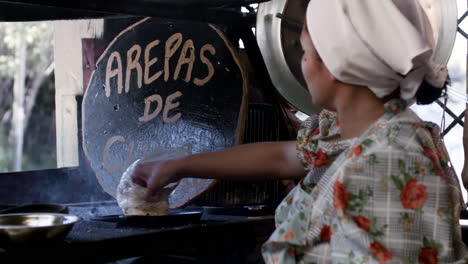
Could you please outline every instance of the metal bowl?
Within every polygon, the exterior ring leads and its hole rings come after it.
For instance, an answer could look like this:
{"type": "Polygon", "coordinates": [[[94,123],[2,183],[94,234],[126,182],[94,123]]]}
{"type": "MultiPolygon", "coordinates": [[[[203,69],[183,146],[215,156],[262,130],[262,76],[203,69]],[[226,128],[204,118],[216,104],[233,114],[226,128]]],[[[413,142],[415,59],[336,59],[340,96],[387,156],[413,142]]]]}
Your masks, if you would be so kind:
{"type": "Polygon", "coordinates": [[[20,214],[10,214],[0,215],[0,244],[28,244],[36,242],[41,242],[51,240],[57,240],[64,239],[76,222],[80,220],[80,218],[76,216],[64,214],[38,213],[24,213],[20,214]]]}
{"type": "Polygon", "coordinates": [[[0,210],[0,214],[8,214],[29,213],[58,213],[67,214],[68,212],[68,207],[64,205],[58,204],[31,204],[27,205],[24,205],[12,207],[6,209],[0,210]]]}

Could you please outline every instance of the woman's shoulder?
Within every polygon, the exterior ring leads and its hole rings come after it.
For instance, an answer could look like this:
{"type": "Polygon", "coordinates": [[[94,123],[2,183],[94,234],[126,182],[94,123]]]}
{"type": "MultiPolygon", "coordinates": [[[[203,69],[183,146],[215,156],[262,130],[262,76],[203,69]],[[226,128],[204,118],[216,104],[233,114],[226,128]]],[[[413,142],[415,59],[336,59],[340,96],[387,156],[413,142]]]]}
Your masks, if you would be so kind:
{"type": "Polygon", "coordinates": [[[370,137],[373,137],[378,142],[377,147],[385,149],[391,149],[395,151],[401,150],[405,152],[409,151],[422,150],[425,146],[436,147],[438,141],[440,141],[440,130],[439,126],[431,122],[424,121],[419,118],[416,113],[409,109],[407,109],[389,120],[380,124],[376,124],[376,128],[370,133],[370,137]]]}
{"type": "Polygon", "coordinates": [[[418,173],[427,170],[438,176],[443,176],[446,172],[449,157],[441,140],[440,131],[439,127],[434,123],[422,121],[415,113],[410,110],[406,110],[393,118],[380,124],[376,124],[374,129],[360,143],[358,142],[351,147],[349,158],[355,158],[349,163],[354,167],[358,164],[362,164],[366,163],[369,168],[383,168],[382,165],[386,164],[393,167],[392,163],[396,165],[397,170],[408,169],[418,173]]]}

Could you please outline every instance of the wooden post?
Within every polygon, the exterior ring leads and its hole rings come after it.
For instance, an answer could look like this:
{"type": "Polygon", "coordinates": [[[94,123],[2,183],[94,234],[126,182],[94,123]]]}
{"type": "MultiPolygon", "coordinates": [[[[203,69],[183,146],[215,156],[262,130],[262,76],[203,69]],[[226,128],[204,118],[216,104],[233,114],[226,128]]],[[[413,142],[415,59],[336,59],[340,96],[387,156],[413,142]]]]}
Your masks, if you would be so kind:
{"type": "Polygon", "coordinates": [[[102,37],[103,29],[103,19],[92,19],[94,20],[54,21],[54,47],[55,69],[55,82],[56,92],[55,96],[56,110],[56,125],[57,167],[70,167],[79,165],[79,159],[77,105],[76,96],[83,94],[82,46],[81,38],[98,38],[102,37]]]}

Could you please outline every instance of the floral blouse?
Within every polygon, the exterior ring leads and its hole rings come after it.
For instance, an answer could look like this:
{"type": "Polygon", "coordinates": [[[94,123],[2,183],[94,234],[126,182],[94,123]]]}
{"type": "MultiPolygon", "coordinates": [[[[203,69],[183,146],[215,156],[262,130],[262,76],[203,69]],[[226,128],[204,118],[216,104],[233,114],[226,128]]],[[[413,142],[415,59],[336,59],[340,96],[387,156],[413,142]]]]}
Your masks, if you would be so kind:
{"type": "Polygon", "coordinates": [[[339,141],[339,125],[333,112],[323,111],[319,117],[312,117],[305,121],[298,135],[298,155],[309,174],[288,194],[276,210],[276,229],[262,249],[265,261],[270,264],[281,263],[428,263],[465,263],[468,253],[461,239],[459,216],[462,204],[460,186],[453,169],[449,163],[448,155],[441,141],[438,127],[431,123],[421,121],[402,101],[395,99],[385,105],[387,112],[380,118],[360,137],[343,141],[339,141]]]}

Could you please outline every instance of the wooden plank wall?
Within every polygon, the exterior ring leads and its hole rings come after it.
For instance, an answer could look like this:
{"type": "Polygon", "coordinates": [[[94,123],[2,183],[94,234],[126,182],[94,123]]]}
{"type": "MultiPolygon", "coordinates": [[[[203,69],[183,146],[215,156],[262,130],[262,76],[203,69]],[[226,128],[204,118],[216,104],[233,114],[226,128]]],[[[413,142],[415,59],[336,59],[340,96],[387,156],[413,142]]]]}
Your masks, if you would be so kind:
{"type": "Polygon", "coordinates": [[[104,24],[103,19],[95,19],[91,20],[81,20],[59,21],[54,22],[54,33],[55,79],[56,95],[55,93],[56,111],[57,168],[79,166],[78,121],[77,117],[78,107],[76,97],[83,95],[83,89],[82,38],[98,38],[102,37],[104,24]]]}

